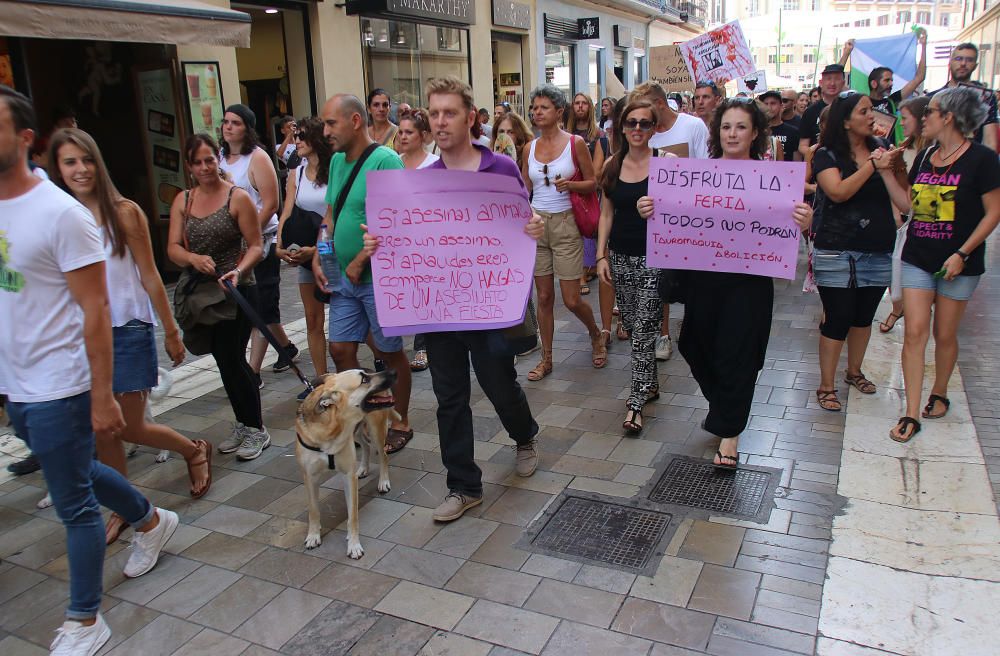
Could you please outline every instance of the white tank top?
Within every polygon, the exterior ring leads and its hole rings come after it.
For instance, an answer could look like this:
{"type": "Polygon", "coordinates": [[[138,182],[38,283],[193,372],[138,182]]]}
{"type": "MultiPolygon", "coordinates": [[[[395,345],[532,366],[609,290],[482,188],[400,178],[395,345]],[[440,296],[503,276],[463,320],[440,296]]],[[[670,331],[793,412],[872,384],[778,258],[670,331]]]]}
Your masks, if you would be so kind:
{"type": "Polygon", "coordinates": [[[572,208],[568,191],[564,193],[558,191],[555,184],[557,176],[567,180],[573,177],[576,171],[573,161],[572,149],[573,141],[572,137],[562,153],[554,161],[544,164],[535,159],[535,150],[538,139],[531,141],[530,146],[528,165],[529,177],[532,183],[532,207],[540,211],[555,213],[567,211],[572,208]],[[546,176],[549,181],[549,185],[544,184],[546,176]]]}
{"type": "Polygon", "coordinates": [[[129,249],[126,247],[122,257],[115,256],[106,230],[103,229],[106,259],[105,267],[111,317],[113,327],[120,327],[135,319],[151,324],[156,325],[155,316],[150,299],[142,284],[137,267],[129,249]]]}
{"type": "Polygon", "coordinates": [[[314,212],[322,216],[326,213],[327,205],[326,198],[327,184],[315,185],[305,174],[307,163],[303,162],[295,171],[296,179],[296,188],[295,205],[304,210],[314,212]]]}
{"type": "MultiPolygon", "coordinates": [[[[253,153],[245,155],[240,155],[234,163],[228,163],[227,158],[223,156],[220,162],[220,168],[227,173],[232,183],[249,194],[258,212],[262,209],[262,199],[257,189],[250,183],[249,172],[250,163],[253,153]]],[[[269,244],[277,232],[278,226],[278,216],[274,213],[262,231],[265,238],[265,245],[269,244]]],[[[258,147],[254,150],[263,150],[258,147]]]]}

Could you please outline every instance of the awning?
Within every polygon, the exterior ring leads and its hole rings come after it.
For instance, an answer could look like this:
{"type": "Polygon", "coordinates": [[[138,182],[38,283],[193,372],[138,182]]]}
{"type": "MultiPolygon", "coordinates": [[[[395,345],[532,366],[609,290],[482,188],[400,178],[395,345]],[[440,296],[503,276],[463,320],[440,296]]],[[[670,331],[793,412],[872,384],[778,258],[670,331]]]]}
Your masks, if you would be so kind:
{"type": "Polygon", "coordinates": [[[194,0],[41,0],[15,0],[2,3],[0,11],[0,35],[10,36],[67,39],[85,39],[150,43],[250,47],[251,19],[249,14],[194,0]]]}

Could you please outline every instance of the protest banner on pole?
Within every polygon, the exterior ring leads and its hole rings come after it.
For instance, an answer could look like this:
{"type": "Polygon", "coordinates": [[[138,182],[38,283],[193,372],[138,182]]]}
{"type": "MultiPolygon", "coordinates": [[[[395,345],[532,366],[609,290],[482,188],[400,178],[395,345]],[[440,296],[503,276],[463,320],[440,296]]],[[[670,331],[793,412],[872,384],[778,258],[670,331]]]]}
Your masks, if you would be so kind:
{"type": "Polygon", "coordinates": [[[794,207],[803,197],[806,164],[799,162],[773,162],[746,160],[654,158],[650,164],[649,193],[654,199],[654,214],[647,223],[647,259],[649,266],[658,268],[743,273],[794,280],[801,232],[792,218],[794,207]]]}
{"type": "Polygon", "coordinates": [[[649,78],[658,84],[667,92],[675,92],[694,91],[695,85],[678,45],[653,46],[649,50],[649,78]]]}
{"type": "Polygon", "coordinates": [[[750,74],[737,78],[737,86],[738,92],[742,92],[754,97],[768,91],[767,79],[765,70],[758,70],[750,74]]]}
{"type": "Polygon", "coordinates": [[[368,174],[366,205],[368,230],[381,244],[371,261],[377,313],[384,335],[393,336],[452,330],[481,330],[514,326],[523,319],[533,278],[536,244],[523,230],[533,213],[524,192],[515,178],[495,174],[441,170],[374,171],[368,174]]]}
{"type": "Polygon", "coordinates": [[[713,81],[720,86],[730,81],[752,73],[757,69],[740,25],[738,21],[733,21],[678,45],[693,81],[713,81]]]}

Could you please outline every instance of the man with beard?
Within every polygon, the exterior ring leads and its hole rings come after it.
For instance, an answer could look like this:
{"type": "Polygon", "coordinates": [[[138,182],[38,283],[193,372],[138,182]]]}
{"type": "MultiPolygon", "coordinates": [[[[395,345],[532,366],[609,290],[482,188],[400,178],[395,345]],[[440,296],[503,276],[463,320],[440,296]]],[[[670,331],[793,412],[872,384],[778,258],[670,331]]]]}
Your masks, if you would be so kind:
{"type": "Polygon", "coordinates": [[[996,152],[998,148],[997,128],[998,120],[998,108],[996,95],[988,90],[981,82],[971,80],[971,76],[978,66],[978,47],[971,43],[963,43],[956,46],[953,50],[949,60],[950,80],[945,86],[930,93],[931,96],[945,89],[961,85],[973,86],[983,91],[983,102],[988,108],[987,116],[983,124],[978,128],[974,134],[975,141],[984,144],[996,152]]]}

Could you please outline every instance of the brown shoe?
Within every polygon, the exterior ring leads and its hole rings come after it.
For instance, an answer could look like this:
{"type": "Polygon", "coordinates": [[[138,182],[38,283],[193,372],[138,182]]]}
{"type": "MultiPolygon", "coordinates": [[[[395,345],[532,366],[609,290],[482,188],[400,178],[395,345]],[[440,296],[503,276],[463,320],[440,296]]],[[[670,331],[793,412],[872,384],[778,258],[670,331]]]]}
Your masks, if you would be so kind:
{"type": "Polygon", "coordinates": [[[442,503],[433,512],[432,516],[434,521],[445,522],[452,521],[462,516],[465,511],[482,503],[482,497],[474,497],[455,492],[450,492],[442,503]]]}
{"type": "Polygon", "coordinates": [[[517,475],[521,477],[529,477],[536,471],[538,460],[538,456],[536,448],[536,440],[532,440],[524,444],[515,445],[515,466],[517,475]]]}

